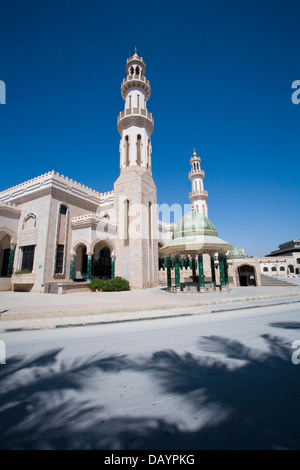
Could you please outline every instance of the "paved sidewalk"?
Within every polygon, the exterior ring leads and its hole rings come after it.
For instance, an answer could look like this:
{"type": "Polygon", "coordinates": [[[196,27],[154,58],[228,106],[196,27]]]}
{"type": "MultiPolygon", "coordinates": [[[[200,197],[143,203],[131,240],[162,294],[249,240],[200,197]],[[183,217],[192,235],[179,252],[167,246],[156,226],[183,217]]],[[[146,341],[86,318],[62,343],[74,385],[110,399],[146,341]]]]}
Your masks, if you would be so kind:
{"type": "Polygon", "coordinates": [[[231,288],[230,292],[222,292],[201,294],[193,293],[185,293],[171,294],[160,288],[122,292],[91,292],[73,293],[62,295],[14,292],[0,292],[0,332],[46,329],[127,321],[133,321],[184,315],[191,315],[216,312],[222,310],[228,310],[295,302],[300,302],[300,286],[290,287],[247,287],[231,288]]]}

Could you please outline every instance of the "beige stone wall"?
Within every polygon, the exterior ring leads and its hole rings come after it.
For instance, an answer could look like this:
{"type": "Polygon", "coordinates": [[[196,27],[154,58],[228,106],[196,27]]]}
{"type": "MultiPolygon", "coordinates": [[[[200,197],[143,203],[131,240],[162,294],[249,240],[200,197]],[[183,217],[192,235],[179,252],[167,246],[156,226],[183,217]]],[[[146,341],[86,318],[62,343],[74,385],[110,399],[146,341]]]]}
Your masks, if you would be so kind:
{"type": "Polygon", "coordinates": [[[255,271],[256,286],[259,287],[261,286],[261,280],[260,265],[258,261],[254,259],[248,258],[247,259],[235,260],[228,264],[229,269],[228,270],[229,277],[233,279],[231,285],[236,286],[240,286],[238,270],[239,267],[246,265],[253,267],[255,271]]]}
{"type": "MultiPolygon", "coordinates": [[[[156,205],[156,187],[150,172],[139,167],[130,167],[122,171],[114,186],[116,221],[118,228],[118,236],[116,240],[116,263],[115,270],[116,276],[120,276],[125,278],[129,281],[131,288],[144,288],[156,286],[158,283],[158,240],[154,238],[149,239],[149,202],[156,205]],[[128,218],[129,228],[129,236],[128,243],[124,239],[124,235],[123,231],[124,223],[124,215],[123,208],[125,199],[129,199],[129,214],[128,218]]],[[[156,219],[152,213],[151,227],[156,223],[156,219]]]]}

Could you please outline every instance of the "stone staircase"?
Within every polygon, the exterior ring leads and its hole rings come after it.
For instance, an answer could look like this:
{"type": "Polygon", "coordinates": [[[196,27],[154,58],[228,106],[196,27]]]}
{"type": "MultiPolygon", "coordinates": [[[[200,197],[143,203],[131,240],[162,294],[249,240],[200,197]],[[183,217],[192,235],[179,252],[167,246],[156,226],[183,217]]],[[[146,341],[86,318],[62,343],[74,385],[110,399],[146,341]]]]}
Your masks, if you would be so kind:
{"type": "Polygon", "coordinates": [[[278,278],[280,277],[270,276],[272,275],[261,274],[261,285],[264,286],[299,286],[299,283],[295,282],[293,282],[292,278],[289,278],[289,280],[278,278]]]}

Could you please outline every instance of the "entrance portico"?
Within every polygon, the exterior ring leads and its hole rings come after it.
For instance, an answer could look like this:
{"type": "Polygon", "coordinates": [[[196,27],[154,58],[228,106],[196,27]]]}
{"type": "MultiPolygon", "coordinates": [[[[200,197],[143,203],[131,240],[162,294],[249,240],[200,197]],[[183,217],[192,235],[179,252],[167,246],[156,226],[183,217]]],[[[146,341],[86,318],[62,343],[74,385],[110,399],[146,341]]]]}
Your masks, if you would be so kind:
{"type": "Polygon", "coordinates": [[[206,290],[227,289],[229,284],[228,267],[226,256],[227,251],[233,248],[228,243],[219,238],[217,233],[213,225],[207,217],[197,212],[191,211],[184,216],[179,222],[176,227],[173,240],[162,248],[160,250],[160,254],[165,256],[167,269],[167,283],[169,291],[174,291],[189,290],[192,286],[199,292],[205,292],[206,290]],[[180,270],[187,256],[192,273],[191,279],[182,283],[180,280],[180,270]],[[206,282],[204,266],[204,259],[205,255],[209,259],[210,271],[210,282],[206,282]],[[174,259],[175,275],[175,286],[172,286],[171,275],[172,258],[174,259]],[[215,258],[217,258],[218,264],[218,277],[216,271],[216,262],[215,258]]]}

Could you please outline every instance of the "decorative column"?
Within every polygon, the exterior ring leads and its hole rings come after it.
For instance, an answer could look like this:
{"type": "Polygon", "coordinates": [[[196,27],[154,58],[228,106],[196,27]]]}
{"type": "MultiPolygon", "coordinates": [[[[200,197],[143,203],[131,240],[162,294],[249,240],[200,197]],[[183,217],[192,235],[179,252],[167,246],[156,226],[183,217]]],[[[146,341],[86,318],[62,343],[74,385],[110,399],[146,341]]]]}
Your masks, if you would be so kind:
{"type": "Polygon", "coordinates": [[[219,264],[220,276],[221,289],[224,289],[226,285],[225,280],[224,263],[224,259],[223,255],[219,254],[218,256],[219,260],[219,264]]]}
{"type": "Polygon", "coordinates": [[[11,244],[10,248],[10,252],[8,265],[7,276],[11,276],[13,267],[14,256],[15,252],[15,245],[11,244]]]}
{"type": "Polygon", "coordinates": [[[171,262],[170,258],[168,258],[166,259],[167,275],[167,284],[169,290],[171,287],[171,262]]]}
{"type": "Polygon", "coordinates": [[[111,256],[111,278],[113,279],[115,276],[115,256],[111,256]]]}
{"type": "Polygon", "coordinates": [[[184,269],[185,265],[184,264],[184,260],[185,262],[183,255],[181,258],[181,270],[184,269]]]}
{"type": "Polygon", "coordinates": [[[164,270],[168,269],[167,268],[167,256],[164,256],[164,270]]]}
{"type": "Polygon", "coordinates": [[[203,260],[203,256],[202,254],[198,254],[198,258],[199,272],[199,280],[200,292],[205,290],[205,278],[204,273],[203,260]]]}
{"type": "Polygon", "coordinates": [[[193,269],[192,264],[192,258],[189,254],[189,267],[191,271],[193,269]]]}
{"type": "Polygon", "coordinates": [[[196,261],[194,257],[192,257],[192,270],[193,282],[195,282],[196,272],[196,261]]]}
{"type": "Polygon", "coordinates": [[[92,261],[92,255],[90,254],[88,255],[87,272],[87,282],[91,282],[91,277],[92,261]]]}
{"type": "Polygon", "coordinates": [[[70,272],[69,279],[72,283],[74,280],[74,255],[71,255],[70,262],[70,272]]]}
{"type": "Polygon", "coordinates": [[[176,290],[180,290],[180,271],[179,260],[179,256],[176,256],[175,259],[175,280],[176,290]]]}
{"type": "Polygon", "coordinates": [[[224,256],[224,268],[225,282],[226,286],[229,286],[229,282],[228,269],[227,256],[224,256]]]}
{"type": "Polygon", "coordinates": [[[215,265],[214,259],[214,255],[212,255],[210,256],[211,266],[211,270],[212,282],[214,283],[216,282],[215,265]]]}

